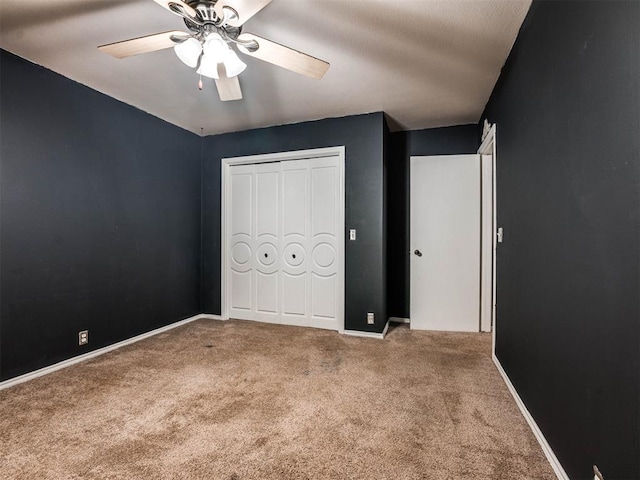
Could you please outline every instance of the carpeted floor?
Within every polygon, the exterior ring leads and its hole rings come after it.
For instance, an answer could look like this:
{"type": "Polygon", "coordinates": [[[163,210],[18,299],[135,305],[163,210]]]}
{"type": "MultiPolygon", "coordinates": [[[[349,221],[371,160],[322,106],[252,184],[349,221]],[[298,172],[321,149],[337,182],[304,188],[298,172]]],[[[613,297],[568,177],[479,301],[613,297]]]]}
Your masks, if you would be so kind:
{"type": "Polygon", "coordinates": [[[422,332],[411,331],[405,326],[393,327],[384,341],[343,336],[333,332],[249,322],[200,320],[97,358],[0,392],[0,479],[180,479],[235,480],[264,479],[549,479],[556,478],[491,360],[489,335],[422,332]]]}

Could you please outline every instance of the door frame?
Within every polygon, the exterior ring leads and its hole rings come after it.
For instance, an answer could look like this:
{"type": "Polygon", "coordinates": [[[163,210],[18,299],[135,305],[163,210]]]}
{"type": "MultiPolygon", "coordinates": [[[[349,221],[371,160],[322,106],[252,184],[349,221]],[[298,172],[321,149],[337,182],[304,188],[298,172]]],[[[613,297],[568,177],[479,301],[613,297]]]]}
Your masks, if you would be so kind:
{"type": "Polygon", "coordinates": [[[340,333],[344,332],[345,310],[345,146],[332,147],[282,152],[236,157],[223,158],[221,162],[221,261],[221,316],[224,321],[229,319],[228,309],[229,301],[228,296],[229,292],[227,288],[228,283],[229,261],[227,239],[228,224],[227,205],[231,201],[227,197],[230,190],[229,182],[231,177],[229,173],[230,166],[299,160],[310,160],[336,156],[338,157],[339,178],[338,221],[339,228],[336,236],[343,240],[338,242],[337,258],[338,262],[338,294],[337,301],[339,306],[337,310],[340,316],[338,323],[340,333]]]}
{"type": "MultiPolygon", "coordinates": [[[[476,153],[479,155],[481,179],[480,180],[481,192],[480,205],[481,209],[480,256],[481,267],[480,284],[479,332],[491,332],[492,336],[492,350],[495,355],[496,305],[496,286],[497,280],[496,276],[497,222],[497,193],[496,170],[496,154],[497,150],[496,141],[496,124],[491,124],[489,129],[476,153]],[[492,159],[491,164],[491,195],[483,195],[483,189],[484,184],[483,179],[484,172],[483,168],[482,155],[491,155],[492,159]],[[483,232],[486,219],[481,216],[487,206],[492,213],[490,220],[491,224],[492,242],[490,246],[483,244],[483,232]],[[491,285],[484,285],[482,281],[482,260],[485,255],[490,255],[491,261],[491,285]],[[490,319],[483,318],[482,299],[483,290],[490,287],[491,291],[490,297],[492,306],[490,319]]],[[[426,157],[419,155],[412,155],[410,158],[410,165],[413,157],[426,157]]],[[[410,249],[409,255],[413,254],[410,249]]],[[[432,155],[435,156],[444,156],[442,155],[432,155]]]]}
{"type": "Polygon", "coordinates": [[[497,323],[496,312],[497,296],[496,292],[497,276],[497,271],[496,267],[497,255],[497,183],[496,179],[497,153],[497,130],[495,122],[490,127],[479,148],[477,153],[481,155],[492,155],[492,193],[491,197],[492,225],[492,246],[491,250],[492,264],[491,300],[492,304],[491,324],[492,340],[492,355],[495,355],[496,324],[497,323]]]}

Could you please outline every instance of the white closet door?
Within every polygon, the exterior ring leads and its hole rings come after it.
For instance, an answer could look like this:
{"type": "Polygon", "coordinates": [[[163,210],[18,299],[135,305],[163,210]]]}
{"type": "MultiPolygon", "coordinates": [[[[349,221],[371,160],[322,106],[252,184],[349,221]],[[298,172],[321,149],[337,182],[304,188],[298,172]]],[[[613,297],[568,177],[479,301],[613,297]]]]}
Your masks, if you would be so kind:
{"type": "Polygon", "coordinates": [[[280,319],[279,292],[280,288],[279,259],[280,211],[279,204],[280,182],[280,167],[276,162],[265,164],[234,166],[230,168],[230,220],[230,270],[229,274],[230,306],[229,313],[232,318],[247,319],[279,323],[280,319]]]}
{"type": "Polygon", "coordinates": [[[227,244],[230,248],[228,278],[229,317],[235,318],[339,330],[343,324],[344,294],[343,266],[344,260],[340,242],[344,241],[344,228],[341,217],[342,201],[340,158],[336,156],[321,158],[235,166],[229,167],[228,220],[227,244]]]}
{"type": "Polygon", "coordinates": [[[228,226],[229,268],[227,275],[228,288],[229,314],[231,318],[252,319],[254,312],[254,306],[253,277],[255,248],[254,235],[254,210],[255,206],[254,195],[254,166],[235,166],[230,168],[230,177],[229,182],[230,190],[227,205],[229,220],[228,226]]]}
{"type": "Polygon", "coordinates": [[[280,178],[280,165],[276,163],[254,164],[255,192],[255,215],[253,219],[255,227],[255,275],[254,280],[255,304],[255,314],[254,319],[274,323],[280,323],[279,289],[280,279],[280,244],[279,240],[280,232],[280,213],[279,208],[280,178]]]}
{"type": "Polygon", "coordinates": [[[310,182],[309,175],[309,160],[296,160],[281,163],[281,180],[282,232],[281,236],[282,254],[282,323],[293,325],[309,326],[310,322],[310,278],[308,254],[309,248],[309,236],[311,227],[309,197],[310,182]]]}
{"type": "Polygon", "coordinates": [[[310,194],[310,234],[308,251],[310,260],[310,303],[311,309],[310,326],[338,330],[338,319],[342,319],[342,299],[343,283],[340,273],[339,242],[343,242],[343,227],[340,223],[341,195],[340,187],[341,183],[338,157],[329,157],[309,162],[310,194]]]}

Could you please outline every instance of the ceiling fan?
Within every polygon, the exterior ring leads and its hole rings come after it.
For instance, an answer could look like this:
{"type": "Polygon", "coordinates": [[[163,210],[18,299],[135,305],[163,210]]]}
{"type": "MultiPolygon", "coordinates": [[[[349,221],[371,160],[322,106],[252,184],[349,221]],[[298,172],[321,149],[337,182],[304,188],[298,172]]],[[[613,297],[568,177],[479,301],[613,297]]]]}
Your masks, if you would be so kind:
{"type": "Polygon", "coordinates": [[[173,47],[181,61],[195,70],[200,75],[199,88],[202,89],[202,76],[214,78],[221,101],[238,100],[242,98],[238,75],[244,71],[246,66],[233,50],[233,45],[242,53],[312,78],[321,79],[329,67],[329,63],[250,33],[242,33],[243,24],[269,4],[272,0],[153,0],[173,13],[182,17],[189,32],[174,30],[104,45],[97,47],[102,51],[117,58],[123,58],[173,47]]]}

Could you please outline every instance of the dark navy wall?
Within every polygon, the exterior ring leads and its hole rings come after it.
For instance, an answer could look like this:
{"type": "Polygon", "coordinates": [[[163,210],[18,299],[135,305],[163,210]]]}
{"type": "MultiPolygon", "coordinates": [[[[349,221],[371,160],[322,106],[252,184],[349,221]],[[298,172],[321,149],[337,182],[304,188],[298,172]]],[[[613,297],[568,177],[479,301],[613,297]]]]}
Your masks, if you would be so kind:
{"type": "Polygon", "coordinates": [[[384,153],[383,136],[384,120],[382,112],[356,116],[315,121],[206,137],[203,164],[203,267],[202,288],[203,308],[206,313],[219,314],[221,310],[220,283],[220,186],[221,158],[336,146],[346,146],[345,174],[346,192],[346,229],[357,228],[357,240],[352,242],[346,241],[345,256],[345,323],[347,329],[381,332],[387,319],[384,270],[386,261],[386,251],[384,247],[384,153]],[[375,312],[376,325],[367,325],[366,312],[375,312]]]}
{"type": "Polygon", "coordinates": [[[388,233],[387,246],[387,298],[389,315],[394,317],[409,318],[410,275],[409,266],[410,199],[409,188],[409,156],[425,155],[473,154],[477,152],[480,142],[477,124],[459,126],[391,133],[388,140],[387,155],[387,176],[388,188],[387,204],[388,218],[387,229],[388,233]]]}
{"type": "Polygon", "coordinates": [[[592,464],[597,464],[606,479],[640,479],[640,10],[640,1],[534,2],[485,112],[491,122],[497,122],[497,162],[498,224],[504,228],[504,241],[498,248],[497,356],[571,479],[593,479],[592,464]]]}
{"type": "Polygon", "coordinates": [[[199,313],[200,235],[200,156],[201,138],[6,52],[0,50],[0,379],[4,380],[199,313]],[[89,346],[78,347],[78,330],[89,329],[89,346]]]}

